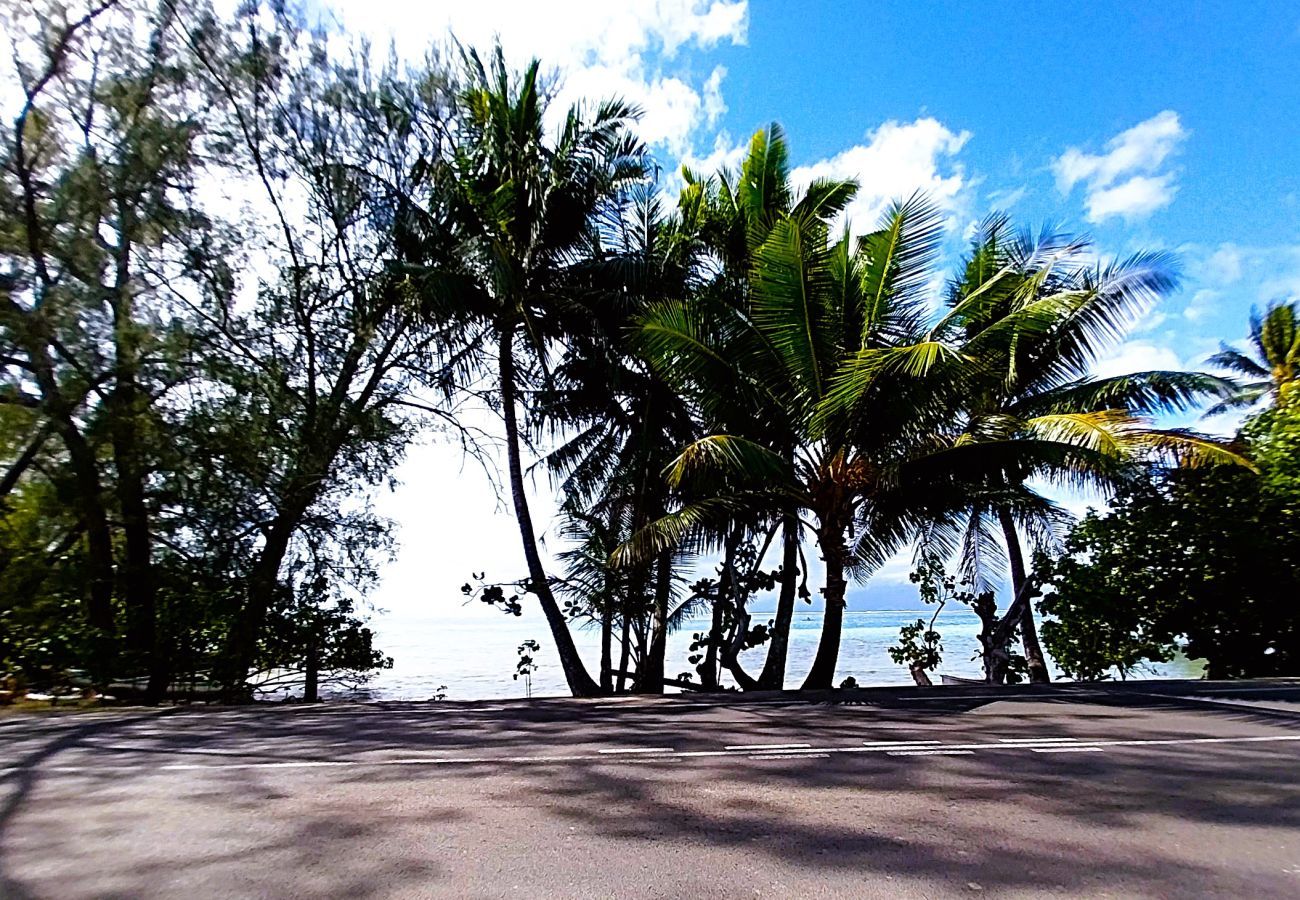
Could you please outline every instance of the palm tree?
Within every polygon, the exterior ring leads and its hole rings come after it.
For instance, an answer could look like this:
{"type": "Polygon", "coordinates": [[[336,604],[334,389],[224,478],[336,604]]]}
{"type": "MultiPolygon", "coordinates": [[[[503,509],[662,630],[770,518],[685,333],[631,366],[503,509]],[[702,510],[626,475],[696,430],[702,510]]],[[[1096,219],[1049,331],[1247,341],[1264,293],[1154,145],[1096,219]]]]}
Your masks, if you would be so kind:
{"type": "Polygon", "coordinates": [[[479,344],[495,344],[496,397],[504,424],[511,496],[528,570],[531,591],[537,595],[547,619],[570,690],[578,697],[600,692],[582,662],[542,564],[524,483],[519,415],[521,391],[546,380],[553,346],[590,327],[590,294],[585,266],[593,257],[599,221],[617,213],[624,192],[647,176],[643,147],[628,129],[639,113],[618,100],[600,103],[589,116],[576,107],[569,111],[553,141],[545,135],[546,98],[539,84],[537,60],[512,79],[499,46],[487,66],[471,51],[464,54],[466,86],[460,94],[458,123],[448,161],[428,160],[426,173],[435,199],[403,240],[427,315],[436,320],[465,323],[464,344],[449,351],[470,366],[481,356],[479,344]],[[453,234],[451,243],[423,240],[424,234],[453,234]]]}
{"type": "MultiPolygon", "coordinates": [[[[858,189],[852,180],[816,179],[799,192],[791,183],[788,144],[781,125],[773,123],[754,132],[738,173],[724,168],[706,180],[689,171],[683,172],[687,184],[679,202],[680,226],[696,235],[712,267],[700,289],[701,303],[720,304],[747,316],[752,312],[752,271],[755,255],[778,222],[785,218],[823,230],[847,205],[858,189]]],[[[779,513],[782,579],[763,668],[755,678],[745,673],[734,655],[727,659],[733,675],[742,686],[776,690],[784,685],[790,630],[799,587],[802,529],[798,506],[791,499],[779,513]]],[[[738,395],[709,393],[695,396],[707,430],[743,436],[777,448],[792,462],[798,440],[798,424],[780,416],[780,406],[766,405],[766,417],[754,417],[752,404],[735,402],[738,395]]],[[[729,523],[714,535],[716,544],[735,549],[742,542],[735,523],[729,523]]],[[[758,540],[768,527],[763,514],[754,513],[742,530],[758,540]]],[[[690,393],[691,387],[670,371],[679,390],[690,393]]]]}
{"type": "Polygon", "coordinates": [[[804,687],[830,687],[837,656],[851,556],[845,539],[859,506],[881,483],[886,461],[917,431],[928,407],[936,410],[943,391],[920,391],[913,382],[949,358],[944,349],[906,342],[915,334],[924,279],[914,277],[938,249],[939,216],[919,197],[892,210],[884,228],[851,251],[848,236],[829,244],[825,219],[788,213],[777,215],[753,253],[747,308],[700,301],[663,304],[643,323],[642,346],[660,368],[696,391],[715,424],[748,423],[746,428],[712,434],[688,446],[676,460],[669,479],[690,500],[657,523],[627,550],[634,555],[686,540],[706,527],[725,532],[739,523],[808,509],[827,569],[822,642],[804,687]],[[840,410],[846,391],[857,396],[840,410]]]}
{"type": "Polygon", "coordinates": [[[1214,414],[1234,408],[1249,407],[1266,398],[1277,404],[1293,387],[1300,375],[1300,304],[1294,301],[1271,303],[1262,316],[1256,311],[1252,311],[1250,341],[1252,353],[1243,352],[1223,342],[1220,351],[1208,360],[1209,364],[1249,379],[1237,392],[1207,413],[1214,414]]]}
{"type": "MultiPolygon", "coordinates": [[[[1062,315],[1034,340],[1017,342],[1012,353],[990,367],[968,398],[968,437],[992,426],[1003,431],[1025,421],[1052,422],[1059,428],[1088,429],[1106,415],[1139,416],[1184,411],[1205,398],[1228,396],[1232,386],[1221,378],[1194,372],[1147,371],[1096,380],[1089,374],[1092,361],[1125,334],[1128,325],[1178,283],[1170,260],[1158,254],[1142,254],[1102,268],[1087,260],[1088,242],[1051,232],[1014,234],[1005,215],[995,214],[982,223],[957,279],[951,283],[946,301],[954,312],[944,327],[971,336],[998,325],[1010,310],[1071,294],[1083,301],[1062,308],[1062,315]]],[[[1000,532],[1014,597],[1022,591],[1027,575],[1019,532],[1026,531],[1039,546],[1050,543],[1067,516],[1026,484],[1035,472],[1026,466],[989,472],[968,514],[959,547],[965,569],[981,583],[989,572],[1000,575],[996,533],[1000,532]]],[[[1048,672],[1030,605],[1024,604],[1019,628],[1032,682],[1047,682],[1048,672]]],[[[1100,470],[1075,472],[1076,479],[1107,488],[1114,469],[1108,459],[1100,470]]]]}
{"type": "MultiPolygon", "coordinates": [[[[537,395],[538,422],[561,434],[562,443],[543,460],[557,477],[571,519],[577,517],[584,546],[591,546],[591,516],[602,520],[606,556],[598,564],[593,551],[570,557],[588,573],[609,565],[608,554],[631,533],[667,512],[670,503],[668,487],[660,474],[684,444],[697,435],[691,407],[627,346],[630,326],[651,302],[694,291],[695,243],[690,233],[662,213],[657,194],[648,187],[633,192],[616,226],[604,238],[601,257],[589,267],[592,284],[604,286],[595,293],[604,300],[592,307],[594,327],[586,334],[572,336],[547,388],[537,395]]],[[[637,633],[638,690],[650,692],[662,691],[667,631],[677,554],[667,552],[628,571],[604,573],[604,582],[621,586],[621,600],[601,624],[606,629],[618,618],[623,630],[620,672],[628,671],[629,632],[637,633]],[[639,600],[648,590],[652,600],[647,609],[639,600]],[[648,622],[637,617],[648,611],[648,622]]]]}
{"type": "Polygon", "coordinates": [[[1018,471],[1057,481],[1120,471],[1138,452],[1173,444],[1180,435],[1159,435],[1119,409],[1080,417],[1026,407],[1021,417],[971,414],[971,397],[989,383],[989,371],[1005,371],[1064,322],[1093,322],[1103,301],[1117,292],[1153,290],[1162,275],[1143,266],[1110,270],[1068,288],[1045,290],[1047,271],[985,322],[1003,286],[992,274],[930,326],[926,298],[941,235],[941,217],[926,199],[917,197],[889,209],[879,229],[855,243],[847,237],[828,245],[825,223],[779,216],[752,256],[749,310],[698,301],[660,305],[643,325],[642,341],[649,355],[704,397],[722,398],[712,420],[725,422],[728,405],[750,421],[787,423],[796,442],[792,453],[762,437],[773,432],[714,433],[686,447],[669,474],[687,502],[646,530],[626,551],[635,555],[782,509],[808,510],[826,566],[823,633],[805,688],[832,687],[849,576],[861,577],[920,534],[952,520],[1002,484],[1000,503],[1012,509],[1027,505],[1011,496],[1018,471]]]}

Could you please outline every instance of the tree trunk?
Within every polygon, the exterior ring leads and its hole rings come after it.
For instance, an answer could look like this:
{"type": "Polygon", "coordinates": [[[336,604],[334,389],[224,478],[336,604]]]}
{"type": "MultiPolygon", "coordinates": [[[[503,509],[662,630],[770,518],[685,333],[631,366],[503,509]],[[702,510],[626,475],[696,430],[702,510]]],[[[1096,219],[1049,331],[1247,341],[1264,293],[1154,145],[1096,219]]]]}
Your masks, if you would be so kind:
{"type": "Polygon", "coordinates": [[[228,635],[219,679],[224,689],[232,699],[238,699],[256,657],[257,640],[279,583],[278,575],[292,535],[301,516],[282,513],[272,525],[257,560],[249,574],[247,596],[228,635]]]}
{"type": "Polygon", "coordinates": [[[626,600],[623,605],[620,641],[620,659],[616,689],[616,693],[623,693],[625,689],[631,649],[630,618],[628,614],[626,600]]]}
{"type": "Polygon", "coordinates": [[[719,688],[718,667],[718,646],[721,639],[722,621],[722,602],[719,598],[713,603],[709,640],[703,661],[697,667],[701,680],[702,689],[708,691],[715,691],[719,688]]]}
{"type": "Polygon", "coordinates": [[[306,649],[305,668],[304,702],[314,703],[319,701],[319,678],[321,658],[321,635],[313,622],[312,636],[306,649]]]}
{"type": "Polygon", "coordinates": [[[813,664],[803,685],[804,690],[818,690],[834,688],[834,677],[837,664],[846,599],[847,582],[845,573],[847,561],[847,554],[842,527],[833,524],[822,529],[818,534],[826,567],[826,582],[824,591],[825,607],[822,631],[819,644],[813,664]]]}
{"type": "Polygon", "coordinates": [[[914,681],[917,686],[932,686],[932,681],[924,668],[918,665],[910,665],[909,669],[914,681]]]}
{"type": "Polygon", "coordinates": [[[640,679],[640,689],[647,693],[662,693],[664,684],[668,609],[671,597],[672,579],[672,552],[666,552],[660,556],[656,580],[649,646],[643,661],[640,679]]]}
{"type": "Polygon", "coordinates": [[[164,646],[159,634],[154,573],[152,565],[152,544],[145,486],[147,467],[139,438],[141,418],[145,415],[147,403],[138,386],[139,364],[138,341],[135,331],[129,269],[130,244],[125,236],[130,220],[124,208],[121,212],[123,235],[118,253],[117,281],[113,306],[113,336],[115,360],[115,383],[111,398],[111,440],[117,477],[116,491],[121,514],[125,548],[124,561],[119,574],[127,610],[128,646],[143,655],[148,673],[145,702],[156,703],[163,697],[170,679],[164,646]]]}
{"type": "Polygon", "coordinates": [[[29,359],[34,363],[34,376],[41,393],[43,410],[64,444],[76,489],[76,503],[78,516],[86,531],[89,586],[85,619],[98,633],[97,664],[105,664],[104,651],[115,632],[115,616],[113,607],[114,575],[114,555],[112,537],[102,494],[103,490],[96,454],[74,421],[75,405],[65,399],[58,382],[48,348],[50,342],[43,322],[38,320],[33,325],[28,344],[29,359]]]}
{"type": "Polygon", "coordinates": [[[799,570],[799,521],[795,513],[787,513],[783,520],[783,546],[782,569],[784,577],[781,587],[767,655],[763,669],[758,678],[757,688],[765,690],[779,690],[784,688],[790,632],[797,595],[799,570]]]}
{"type": "Polygon", "coordinates": [[[101,642],[114,637],[115,621],[113,606],[114,558],[111,533],[101,494],[102,487],[93,451],[70,419],[58,425],[69,459],[77,486],[77,502],[79,518],[85,524],[87,541],[87,559],[90,577],[89,594],[86,617],[89,624],[101,633],[101,642]]]}
{"type": "Polygon", "coordinates": [[[501,329],[499,345],[500,386],[512,500],[524,550],[532,590],[537,594],[552,634],[569,689],[575,697],[599,695],[601,689],[588,673],[579,655],[563,614],[555,598],[541,562],[524,485],[520,455],[520,439],[516,408],[515,367],[513,353],[513,332],[508,326],[501,329]]]}
{"type": "MultiPolygon", "coordinates": [[[[1024,603],[1019,621],[1023,647],[1028,666],[1030,683],[1050,683],[1050,676],[1038,636],[1031,603],[1024,603]]],[[[1013,599],[1020,595],[1027,578],[1021,545],[1015,524],[1008,510],[999,510],[998,515],[1005,538],[1011,575],[1013,599]]]]}
{"type": "Polygon", "coordinates": [[[612,654],[613,607],[607,600],[601,614],[601,646],[600,683],[602,691],[613,693],[612,654]]]}

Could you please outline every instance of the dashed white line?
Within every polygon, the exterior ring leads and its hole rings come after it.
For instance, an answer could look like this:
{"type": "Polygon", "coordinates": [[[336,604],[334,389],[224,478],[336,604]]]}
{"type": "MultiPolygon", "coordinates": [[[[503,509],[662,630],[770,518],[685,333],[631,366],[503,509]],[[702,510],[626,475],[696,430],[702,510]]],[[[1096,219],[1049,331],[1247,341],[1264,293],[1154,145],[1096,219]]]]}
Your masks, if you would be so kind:
{"type": "Polygon", "coordinates": [[[937,745],[942,742],[938,740],[916,740],[914,741],[863,741],[862,744],[867,747],[874,748],[915,747],[919,747],[929,745],[937,745]]]}
{"type": "Polygon", "coordinates": [[[772,750],[806,749],[812,746],[807,743],[783,743],[780,744],[729,745],[724,748],[729,751],[738,751],[749,750],[753,751],[772,750]]]}
{"type": "Polygon", "coordinates": [[[1046,746],[1028,747],[1032,752],[1039,753],[1093,752],[1104,752],[1104,747],[1092,745],[1081,745],[1075,746],[1057,745],[1055,746],[1046,746]]]}
{"type": "MultiPolygon", "coordinates": [[[[92,775],[113,772],[273,769],[404,766],[493,765],[550,765],[581,762],[649,763],[697,758],[749,756],[753,758],[817,758],[835,754],[878,753],[893,756],[927,756],[970,755],[977,751],[1030,751],[1040,753],[1097,752],[1117,747],[1193,746],[1223,744],[1282,744],[1300,741],[1300,734],[1256,736],[1112,740],[1063,738],[1042,740],[1035,744],[1008,741],[944,744],[934,741],[840,747],[791,747],[766,753],[754,753],[754,747],[737,750],[678,751],[669,747],[607,748],[569,755],[424,757],[404,757],[319,760],[248,761],[215,761],[211,763],[174,763],[148,766],[138,765],[53,765],[39,767],[43,772],[92,775]]],[[[25,771],[25,767],[0,767],[0,774],[25,771]]]]}

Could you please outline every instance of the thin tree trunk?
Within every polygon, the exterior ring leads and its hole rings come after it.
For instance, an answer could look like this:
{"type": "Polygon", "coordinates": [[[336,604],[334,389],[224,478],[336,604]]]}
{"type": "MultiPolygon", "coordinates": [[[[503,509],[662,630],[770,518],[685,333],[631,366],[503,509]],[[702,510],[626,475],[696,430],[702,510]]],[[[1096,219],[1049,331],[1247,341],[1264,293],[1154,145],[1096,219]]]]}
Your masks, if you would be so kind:
{"type": "Polygon", "coordinates": [[[833,689],[845,609],[847,584],[846,575],[847,549],[844,543],[843,528],[833,525],[822,530],[819,534],[826,566],[825,607],[822,631],[819,644],[813,664],[803,685],[804,690],[833,689]]]}
{"type": "Polygon", "coordinates": [[[620,641],[621,647],[616,692],[621,693],[625,692],[631,649],[630,616],[628,614],[626,600],[623,605],[620,641]]]}
{"type": "Polygon", "coordinates": [[[601,614],[601,655],[600,684],[603,691],[613,693],[612,654],[613,607],[607,600],[601,614]]]}
{"type": "Polygon", "coordinates": [[[552,634],[569,689],[575,698],[600,694],[600,687],[589,675],[578,653],[564,616],[552,591],[541,561],[524,485],[520,455],[520,440],[516,406],[515,366],[513,352],[513,332],[508,326],[501,330],[499,345],[500,386],[512,500],[533,591],[537,594],[552,634]]]}
{"type": "MultiPolygon", "coordinates": [[[[1050,676],[1038,635],[1031,603],[1024,603],[1019,621],[1023,647],[1028,666],[1030,683],[1050,683],[1050,676]]],[[[1022,549],[1014,520],[1008,511],[1000,509],[998,515],[1006,543],[1011,574],[1013,598],[1020,596],[1027,578],[1022,549]]]]}
{"type": "Polygon", "coordinates": [[[321,658],[321,642],[322,636],[313,621],[312,634],[306,649],[305,668],[304,702],[314,703],[319,701],[319,678],[321,658]]]}
{"type": "Polygon", "coordinates": [[[790,632],[797,595],[799,570],[799,522],[796,514],[788,513],[783,518],[783,545],[782,568],[784,579],[782,583],[764,667],[758,678],[757,688],[765,690],[779,690],[784,688],[790,632]]]}
{"type": "Polygon", "coordinates": [[[14,462],[0,480],[0,504],[14,490],[23,475],[36,459],[47,441],[54,431],[53,425],[47,420],[36,433],[23,452],[14,462]]]}
{"type": "Polygon", "coordinates": [[[719,688],[718,669],[718,645],[721,638],[722,618],[722,603],[720,599],[713,604],[708,646],[703,660],[697,668],[701,678],[702,689],[708,691],[715,691],[719,688]]]}
{"type": "Polygon", "coordinates": [[[649,646],[643,661],[640,679],[640,690],[649,693],[662,693],[664,685],[668,608],[671,596],[672,580],[672,552],[666,552],[660,556],[656,580],[649,646]]]}

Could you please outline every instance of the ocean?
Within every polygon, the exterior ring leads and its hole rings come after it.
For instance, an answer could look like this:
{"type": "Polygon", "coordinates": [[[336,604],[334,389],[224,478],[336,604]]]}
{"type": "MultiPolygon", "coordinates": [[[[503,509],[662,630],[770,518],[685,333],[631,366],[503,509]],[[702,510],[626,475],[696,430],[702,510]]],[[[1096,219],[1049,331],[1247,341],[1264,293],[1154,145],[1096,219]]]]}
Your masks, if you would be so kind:
{"type": "MultiPolygon", "coordinates": [[[[355,696],[377,700],[426,700],[440,693],[453,700],[517,698],[526,696],[525,681],[513,679],[519,644],[535,639],[542,649],[535,656],[538,668],[532,676],[531,692],[534,697],[568,695],[544,618],[538,609],[528,609],[522,617],[504,615],[491,609],[462,607],[456,615],[441,615],[435,610],[420,613],[376,613],[371,622],[377,646],[395,662],[392,668],[380,671],[355,696]]],[[[908,669],[891,661],[886,649],[897,642],[899,628],[923,615],[923,610],[846,611],[836,683],[851,675],[861,685],[912,685],[908,669]]],[[[964,677],[980,677],[977,649],[978,619],[968,608],[945,608],[935,628],[942,634],[944,658],[938,672],[964,677]]],[[[796,610],[790,641],[786,687],[798,687],[812,662],[820,633],[821,612],[796,610]]],[[[687,661],[692,634],[708,629],[707,618],[689,620],[669,637],[666,673],[671,676],[694,669],[687,661]]],[[[575,641],[594,676],[599,668],[599,631],[594,628],[575,628],[575,641]]],[[[1152,669],[1151,677],[1199,677],[1199,664],[1180,659],[1152,669]]],[[[748,671],[758,673],[767,649],[760,647],[741,655],[748,671]]],[[[763,622],[770,614],[754,613],[755,622],[763,622]]]]}

